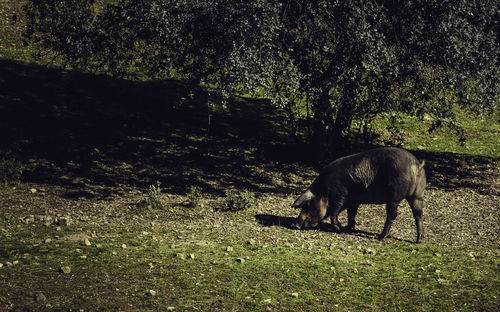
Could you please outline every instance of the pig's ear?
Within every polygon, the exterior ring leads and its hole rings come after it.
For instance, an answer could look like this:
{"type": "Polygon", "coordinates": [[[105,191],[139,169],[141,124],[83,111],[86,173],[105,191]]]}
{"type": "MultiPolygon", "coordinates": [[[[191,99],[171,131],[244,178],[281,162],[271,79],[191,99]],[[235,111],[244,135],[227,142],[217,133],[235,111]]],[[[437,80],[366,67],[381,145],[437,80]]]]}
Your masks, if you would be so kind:
{"type": "Polygon", "coordinates": [[[314,198],[316,196],[309,190],[308,190],[300,196],[292,205],[293,208],[297,208],[301,207],[307,202],[314,198]]]}

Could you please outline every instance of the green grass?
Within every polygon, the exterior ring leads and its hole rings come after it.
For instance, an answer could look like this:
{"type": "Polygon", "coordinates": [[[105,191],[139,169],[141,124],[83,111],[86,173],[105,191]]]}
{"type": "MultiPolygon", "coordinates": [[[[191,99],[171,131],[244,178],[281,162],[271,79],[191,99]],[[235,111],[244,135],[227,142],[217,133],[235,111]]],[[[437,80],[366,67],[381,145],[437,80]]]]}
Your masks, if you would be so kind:
{"type": "Polygon", "coordinates": [[[22,7],[25,1],[0,0],[0,59],[8,59],[25,62],[33,62],[32,52],[35,52],[34,45],[24,42],[22,35],[25,28],[23,24],[23,16],[22,7]]]}
{"type": "MultiPolygon", "coordinates": [[[[431,152],[443,152],[500,158],[500,124],[498,121],[498,116],[484,117],[479,117],[456,110],[457,124],[464,129],[466,140],[464,145],[461,145],[457,136],[451,134],[449,130],[445,128],[429,133],[428,129],[430,128],[431,120],[427,118],[422,121],[416,117],[412,117],[408,116],[404,121],[404,128],[403,130],[406,134],[406,139],[402,146],[412,150],[423,150],[431,152]]],[[[378,133],[382,135],[381,139],[390,139],[388,134],[385,129],[389,122],[381,117],[374,122],[378,133]]]]}
{"type": "Polygon", "coordinates": [[[14,234],[0,238],[0,262],[19,260],[18,264],[0,269],[0,302],[13,302],[15,307],[34,309],[46,307],[57,309],[112,310],[124,309],[137,310],[159,310],[174,306],[176,311],[199,310],[260,311],[266,309],[292,311],[304,310],[375,311],[492,311],[498,308],[498,290],[500,286],[498,267],[500,263],[491,249],[474,248],[474,255],[469,249],[457,247],[444,247],[396,242],[382,245],[376,242],[365,246],[348,245],[336,248],[311,251],[299,247],[258,244],[248,244],[242,240],[207,240],[196,237],[178,238],[175,232],[165,229],[150,233],[110,227],[98,229],[97,238],[90,238],[92,246],[84,246],[79,242],[73,242],[63,239],[78,230],[70,227],[58,232],[52,227],[34,226],[20,226],[14,234]],[[46,302],[36,302],[33,295],[40,290],[47,298],[46,302]],[[66,274],[60,272],[60,266],[69,266],[72,273],[66,274]],[[368,248],[375,250],[374,254],[364,252],[368,248]],[[155,290],[156,296],[148,295],[149,290],[155,290]],[[27,289],[32,292],[32,296],[21,291],[27,289]],[[45,243],[46,238],[52,238],[51,242],[45,243]]]}

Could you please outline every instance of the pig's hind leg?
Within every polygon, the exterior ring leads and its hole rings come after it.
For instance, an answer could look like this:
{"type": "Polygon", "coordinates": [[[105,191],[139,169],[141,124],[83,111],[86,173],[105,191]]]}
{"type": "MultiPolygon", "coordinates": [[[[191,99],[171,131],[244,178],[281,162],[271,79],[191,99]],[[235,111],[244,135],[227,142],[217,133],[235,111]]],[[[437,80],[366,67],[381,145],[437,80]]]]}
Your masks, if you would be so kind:
{"type": "Polygon", "coordinates": [[[408,202],[412,210],[412,211],[415,221],[417,232],[417,237],[416,242],[419,244],[424,237],[423,223],[422,219],[423,211],[423,199],[419,197],[415,196],[412,197],[407,199],[408,202]]]}
{"type": "Polygon", "coordinates": [[[391,201],[386,204],[386,221],[382,232],[377,239],[381,240],[385,238],[389,233],[394,220],[396,219],[398,213],[397,210],[399,203],[399,201],[391,201]]]}

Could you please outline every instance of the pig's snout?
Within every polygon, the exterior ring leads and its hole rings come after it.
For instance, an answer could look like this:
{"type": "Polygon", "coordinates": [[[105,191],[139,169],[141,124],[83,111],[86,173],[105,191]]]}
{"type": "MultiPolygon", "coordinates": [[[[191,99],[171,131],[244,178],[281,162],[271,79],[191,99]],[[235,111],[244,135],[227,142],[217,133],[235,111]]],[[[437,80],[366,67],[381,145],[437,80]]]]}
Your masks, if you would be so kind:
{"type": "Polygon", "coordinates": [[[307,218],[303,216],[299,216],[297,220],[297,224],[296,222],[294,226],[292,226],[296,229],[300,229],[305,230],[311,229],[315,227],[315,224],[312,224],[310,220],[307,218]]]}
{"type": "Polygon", "coordinates": [[[291,225],[292,229],[298,230],[302,229],[304,222],[304,220],[299,217],[296,222],[295,222],[291,225]]]}
{"type": "Polygon", "coordinates": [[[301,226],[301,229],[306,230],[312,229],[315,228],[315,225],[311,223],[312,222],[306,220],[306,222],[305,220],[301,226]]]}

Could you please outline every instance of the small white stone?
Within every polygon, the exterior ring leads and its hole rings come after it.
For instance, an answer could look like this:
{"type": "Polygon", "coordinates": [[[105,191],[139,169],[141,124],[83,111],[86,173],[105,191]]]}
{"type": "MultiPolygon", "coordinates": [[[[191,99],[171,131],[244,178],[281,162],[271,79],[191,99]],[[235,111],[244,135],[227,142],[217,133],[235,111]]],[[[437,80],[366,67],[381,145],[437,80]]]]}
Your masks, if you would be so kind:
{"type": "Polygon", "coordinates": [[[150,296],[155,296],[156,295],[156,291],[154,290],[150,290],[146,293],[150,296]]]}
{"type": "Polygon", "coordinates": [[[43,303],[47,300],[46,299],[45,295],[41,292],[37,292],[35,296],[35,298],[36,302],[43,303]]]}
{"type": "Polygon", "coordinates": [[[186,255],[182,253],[177,253],[175,256],[178,258],[182,259],[180,260],[184,260],[186,259],[186,255]]]}
{"type": "Polygon", "coordinates": [[[366,254],[375,255],[376,253],[376,251],[375,250],[371,248],[368,248],[364,250],[363,253],[366,254]]]}

